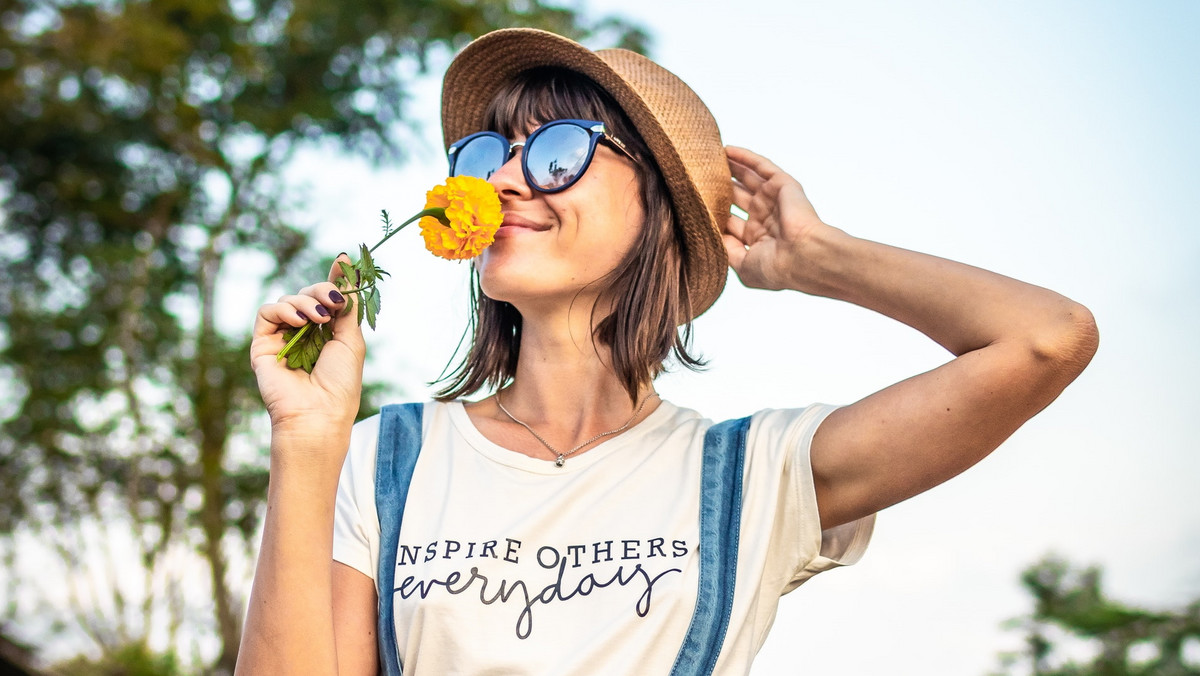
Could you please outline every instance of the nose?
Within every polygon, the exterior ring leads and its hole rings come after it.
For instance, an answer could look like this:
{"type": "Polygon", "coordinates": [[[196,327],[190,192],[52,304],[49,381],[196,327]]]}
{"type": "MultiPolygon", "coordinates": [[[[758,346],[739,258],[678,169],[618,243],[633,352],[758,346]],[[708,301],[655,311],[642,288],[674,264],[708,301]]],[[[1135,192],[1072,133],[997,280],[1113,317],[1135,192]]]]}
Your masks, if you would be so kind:
{"type": "Polygon", "coordinates": [[[487,179],[502,197],[517,198],[527,198],[531,196],[532,191],[525,180],[521,164],[524,142],[513,143],[510,149],[510,158],[487,179]]]}

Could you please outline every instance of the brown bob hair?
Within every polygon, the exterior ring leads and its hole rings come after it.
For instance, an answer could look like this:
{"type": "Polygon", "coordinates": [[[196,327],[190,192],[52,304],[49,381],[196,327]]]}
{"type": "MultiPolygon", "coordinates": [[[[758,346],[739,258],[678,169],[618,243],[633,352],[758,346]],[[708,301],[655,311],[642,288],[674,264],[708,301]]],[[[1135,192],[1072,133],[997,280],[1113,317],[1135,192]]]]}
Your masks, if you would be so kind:
{"type": "MultiPolygon", "coordinates": [[[[672,353],[680,364],[695,371],[705,363],[689,353],[693,317],[684,265],[684,245],[665,183],[645,142],[613,98],[586,76],[558,67],[539,67],[522,72],[497,94],[486,111],[483,127],[509,137],[527,132],[542,123],[565,118],[600,120],[638,159],[636,169],[645,221],[637,240],[616,268],[599,282],[603,297],[611,301],[612,312],[597,321],[593,315],[593,340],[609,348],[612,369],[635,404],[639,388],[663,372],[672,353]]],[[[472,266],[470,301],[472,312],[463,340],[471,333],[470,349],[449,375],[445,371],[433,384],[444,383],[435,398],[444,401],[470,395],[484,388],[499,390],[515,377],[519,356],[522,316],[511,304],[490,299],[482,292],[477,273],[472,266]]],[[[449,363],[463,348],[461,340],[449,363]]]]}

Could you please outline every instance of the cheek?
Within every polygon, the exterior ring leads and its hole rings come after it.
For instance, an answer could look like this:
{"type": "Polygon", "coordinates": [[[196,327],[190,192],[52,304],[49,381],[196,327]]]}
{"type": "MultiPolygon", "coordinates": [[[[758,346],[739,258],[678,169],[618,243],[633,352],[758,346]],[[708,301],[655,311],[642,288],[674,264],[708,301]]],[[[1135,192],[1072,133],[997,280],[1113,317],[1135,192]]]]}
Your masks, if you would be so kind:
{"type": "Polygon", "coordinates": [[[638,234],[646,224],[646,214],[642,204],[640,193],[636,188],[630,189],[628,199],[625,205],[625,210],[624,219],[627,225],[626,230],[631,242],[637,239],[638,234]]]}
{"type": "Polygon", "coordinates": [[[606,168],[594,171],[590,169],[577,187],[584,188],[573,195],[563,194],[564,199],[547,201],[561,223],[572,223],[576,229],[575,239],[591,247],[603,247],[604,251],[616,251],[622,254],[632,245],[644,223],[645,218],[637,176],[631,170],[606,168]]]}
{"type": "Polygon", "coordinates": [[[615,248],[622,257],[638,241],[640,232],[645,226],[645,212],[642,206],[642,202],[636,179],[632,179],[620,193],[611,206],[613,217],[614,239],[619,243],[615,248]]]}

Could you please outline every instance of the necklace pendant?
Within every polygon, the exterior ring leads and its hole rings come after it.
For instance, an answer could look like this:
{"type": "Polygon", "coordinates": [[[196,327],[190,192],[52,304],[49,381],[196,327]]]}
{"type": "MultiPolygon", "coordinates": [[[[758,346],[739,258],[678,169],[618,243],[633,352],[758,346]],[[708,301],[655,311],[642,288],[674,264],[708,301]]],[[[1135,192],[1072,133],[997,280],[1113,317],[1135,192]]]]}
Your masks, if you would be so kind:
{"type": "Polygon", "coordinates": [[[563,467],[565,460],[565,456],[561,453],[557,455],[555,462],[556,467],[563,467]]]}

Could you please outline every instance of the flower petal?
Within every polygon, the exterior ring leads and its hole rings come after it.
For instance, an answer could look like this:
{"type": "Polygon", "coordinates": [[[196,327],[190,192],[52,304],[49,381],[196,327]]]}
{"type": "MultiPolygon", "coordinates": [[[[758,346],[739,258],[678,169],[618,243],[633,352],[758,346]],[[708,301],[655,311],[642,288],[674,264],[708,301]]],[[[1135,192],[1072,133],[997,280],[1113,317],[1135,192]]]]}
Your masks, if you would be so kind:
{"type": "Polygon", "coordinates": [[[452,260],[472,259],[494,242],[494,237],[503,220],[499,198],[493,187],[487,181],[474,177],[460,176],[447,178],[445,184],[437,186],[428,192],[426,208],[444,207],[448,226],[431,217],[420,219],[420,227],[428,250],[441,257],[452,260]]]}

